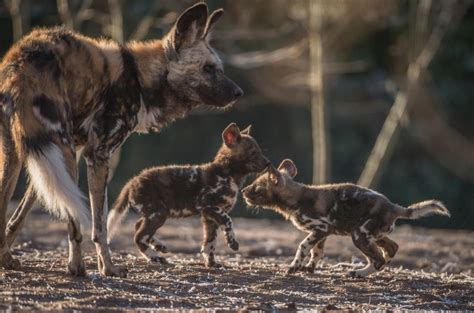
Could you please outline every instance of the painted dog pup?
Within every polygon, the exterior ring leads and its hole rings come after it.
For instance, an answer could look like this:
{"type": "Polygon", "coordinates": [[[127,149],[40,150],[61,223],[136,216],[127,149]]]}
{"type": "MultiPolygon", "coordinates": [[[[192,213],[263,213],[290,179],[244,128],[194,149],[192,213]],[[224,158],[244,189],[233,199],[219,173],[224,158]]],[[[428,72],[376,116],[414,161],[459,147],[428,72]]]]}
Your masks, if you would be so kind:
{"type": "Polygon", "coordinates": [[[108,220],[108,227],[110,235],[118,225],[129,207],[138,211],[141,217],[136,224],[135,242],[142,255],[151,262],[166,263],[165,257],[159,256],[159,252],[165,253],[169,250],[154,236],[157,229],[162,226],[167,218],[177,218],[200,215],[203,227],[203,236],[202,251],[206,267],[216,266],[214,255],[218,227],[223,229],[228,246],[234,250],[238,250],[239,245],[234,236],[232,221],[228,214],[232,209],[237,199],[239,190],[244,179],[248,174],[261,172],[268,166],[269,162],[262,152],[258,144],[250,135],[250,126],[241,132],[236,123],[231,123],[222,133],[223,143],[212,162],[200,165],[175,165],[149,168],[145,170],[126,184],[112,208],[108,220]]]}
{"type": "Polygon", "coordinates": [[[293,180],[297,173],[297,168],[291,160],[285,159],[277,169],[271,166],[261,173],[254,182],[242,190],[244,198],[249,206],[259,206],[273,210],[281,214],[299,229],[309,234],[301,243],[287,272],[292,273],[303,269],[313,272],[317,263],[323,255],[325,241],[328,236],[333,234],[351,236],[354,245],[366,256],[368,263],[364,268],[351,271],[350,275],[354,277],[364,277],[376,271],[380,271],[387,265],[397,252],[399,246],[387,236],[393,231],[396,219],[415,219],[430,214],[436,214],[450,216],[449,210],[439,201],[431,200],[424,201],[405,207],[393,203],[383,195],[372,190],[349,183],[322,185],[306,185],[293,180]],[[304,262],[310,252],[311,256],[305,268],[304,262]]]}

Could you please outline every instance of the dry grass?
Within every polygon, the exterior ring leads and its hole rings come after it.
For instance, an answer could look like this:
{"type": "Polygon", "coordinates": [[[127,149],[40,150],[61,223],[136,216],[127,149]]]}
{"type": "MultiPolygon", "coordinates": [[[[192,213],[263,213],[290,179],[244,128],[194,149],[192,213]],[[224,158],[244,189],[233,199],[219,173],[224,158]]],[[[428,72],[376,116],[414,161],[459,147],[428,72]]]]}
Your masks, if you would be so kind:
{"type": "Polygon", "coordinates": [[[242,250],[235,254],[222,244],[222,236],[219,237],[218,256],[225,268],[205,269],[198,254],[201,231],[198,220],[192,219],[169,221],[159,232],[159,236],[172,251],[168,257],[173,266],[150,265],[141,259],[132,243],[133,219],[128,220],[112,246],[115,262],[125,265],[130,269],[127,279],[105,278],[98,276],[92,244],[88,239],[85,245],[88,276],[84,278],[73,278],[66,274],[67,246],[65,226],[51,221],[44,215],[34,213],[13,252],[22,260],[22,270],[0,273],[0,309],[14,308],[61,309],[119,309],[130,308],[157,309],[196,309],[200,308],[219,309],[412,309],[463,310],[474,309],[474,281],[473,277],[474,245],[473,232],[429,230],[404,226],[397,229],[393,237],[400,245],[400,249],[392,263],[386,270],[366,279],[354,279],[347,276],[350,266],[339,262],[355,262],[360,255],[347,238],[334,237],[327,241],[326,257],[315,274],[299,273],[288,277],[283,273],[303,235],[287,222],[235,219],[236,234],[242,250]]]}

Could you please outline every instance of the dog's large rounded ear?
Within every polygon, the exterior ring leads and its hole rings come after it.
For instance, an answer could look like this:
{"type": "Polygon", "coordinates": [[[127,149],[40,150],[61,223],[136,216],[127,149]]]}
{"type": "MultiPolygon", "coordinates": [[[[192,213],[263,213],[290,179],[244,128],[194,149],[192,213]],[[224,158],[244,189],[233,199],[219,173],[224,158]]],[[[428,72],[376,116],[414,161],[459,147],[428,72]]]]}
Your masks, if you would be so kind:
{"type": "Polygon", "coordinates": [[[290,159],[286,159],[282,161],[278,168],[279,171],[287,173],[290,177],[294,178],[297,174],[297,170],[296,166],[292,160],[290,159]]]}
{"type": "Polygon", "coordinates": [[[203,36],[203,38],[208,38],[209,40],[208,36],[211,32],[217,22],[221,17],[225,11],[221,8],[212,12],[207,21],[207,23],[203,36]]]}
{"type": "Polygon", "coordinates": [[[198,40],[200,40],[205,32],[208,18],[208,7],[204,2],[200,2],[186,9],[178,18],[175,24],[173,37],[174,43],[174,47],[177,52],[181,47],[185,47],[190,46],[198,40]]]}
{"type": "Polygon", "coordinates": [[[283,178],[280,172],[272,165],[270,165],[268,169],[269,177],[271,182],[275,185],[277,185],[281,183],[283,178]]]}
{"type": "Polygon", "coordinates": [[[241,137],[240,129],[239,128],[235,123],[230,123],[224,130],[222,134],[222,137],[224,142],[226,146],[230,148],[235,147],[236,144],[240,141],[241,137]]]}
{"type": "Polygon", "coordinates": [[[252,125],[250,125],[239,133],[246,135],[250,135],[250,133],[252,125]]]}

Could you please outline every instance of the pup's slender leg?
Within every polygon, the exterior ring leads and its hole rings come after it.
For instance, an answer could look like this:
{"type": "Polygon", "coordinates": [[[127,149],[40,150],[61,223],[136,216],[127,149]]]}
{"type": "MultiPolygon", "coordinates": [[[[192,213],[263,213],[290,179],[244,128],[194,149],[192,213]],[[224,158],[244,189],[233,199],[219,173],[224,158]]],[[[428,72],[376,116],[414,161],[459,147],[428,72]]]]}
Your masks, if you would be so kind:
{"type": "Polygon", "coordinates": [[[7,269],[18,269],[20,266],[20,262],[11,256],[9,246],[5,236],[6,220],[6,214],[11,197],[16,186],[21,167],[21,163],[17,154],[10,129],[10,124],[1,118],[0,123],[0,267],[7,269]]]}
{"type": "Polygon", "coordinates": [[[353,242],[358,249],[366,256],[369,262],[366,267],[356,270],[350,272],[349,274],[354,277],[365,277],[377,271],[382,270],[386,263],[382,252],[378,245],[375,242],[375,236],[369,233],[361,231],[359,228],[352,233],[352,238],[353,242]]]}
{"type": "Polygon", "coordinates": [[[311,249],[311,257],[305,268],[305,270],[311,273],[313,273],[319,260],[324,256],[324,247],[326,240],[326,238],[325,238],[321,240],[311,249]]]}
{"type": "Polygon", "coordinates": [[[237,251],[239,248],[239,244],[235,238],[235,235],[233,229],[233,224],[231,219],[229,215],[225,212],[219,208],[215,207],[207,207],[202,210],[202,214],[206,215],[208,219],[212,220],[222,228],[225,234],[225,238],[228,245],[232,250],[237,251]]]}
{"type": "Polygon", "coordinates": [[[153,236],[158,228],[162,226],[166,220],[166,215],[164,214],[152,213],[151,215],[140,218],[136,225],[136,232],[134,238],[135,243],[139,249],[142,255],[150,262],[158,262],[162,264],[166,264],[168,263],[166,259],[158,254],[158,251],[162,251],[167,249],[159,241],[157,243],[153,236]]]}
{"type": "Polygon", "coordinates": [[[389,237],[386,236],[376,241],[377,245],[381,247],[383,249],[386,262],[387,265],[395,255],[398,250],[398,244],[389,238],[389,237]]]}
{"type": "Polygon", "coordinates": [[[308,235],[300,244],[294,258],[287,271],[287,274],[293,273],[301,269],[303,265],[304,260],[312,248],[320,241],[325,238],[326,234],[316,230],[308,235]]]}
{"type": "Polygon", "coordinates": [[[216,242],[218,225],[211,219],[206,216],[205,214],[201,214],[201,219],[203,230],[203,240],[201,250],[204,260],[206,267],[216,267],[221,266],[215,262],[215,244],[216,242]]]}
{"type": "Polygon", "coordinates": [[[18,235],[24,223],[27,216],[31,210],[36,200],[36,195],[32,185],[28,184],[27,190],[17,208],[14,212],[9,221],[7,225],[6,234],[6,239],[9,246],[11,247],[13,243],[18,235]]]}

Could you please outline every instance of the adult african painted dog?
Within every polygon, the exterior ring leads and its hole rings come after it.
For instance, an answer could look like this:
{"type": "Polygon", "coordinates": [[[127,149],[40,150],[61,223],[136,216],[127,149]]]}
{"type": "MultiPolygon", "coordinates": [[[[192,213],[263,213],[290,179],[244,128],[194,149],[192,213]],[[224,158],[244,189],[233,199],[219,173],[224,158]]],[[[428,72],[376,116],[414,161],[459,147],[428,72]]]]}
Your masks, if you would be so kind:
{"type": "Polygon", "coordinates": [[[69,239],[69,272],[74,275],[86,275],[80,244],[82,240],[80,223],[90,220],[84,198],[77,186],[76,152],[81,148],[87,165],[88,183],[93,222],[92,239],[96,246],[99,272],[107,276],[126,276],[126,269],[112,264],[107,242],[106,218],[107,210],[107,187],[108,165],[111,154],[134,132],[158,131],[177,118],[185,116],[194,107],[203,104],[219,107],[227,106],[243,94],[242,90],[224,75],[222,63],[209,44],[208,35],[224,11],[216,10],[209,15],[207,5],[199,2],[182,13],[169,33],[162,39],[121,45],[113,41],[95,40],[61,28],[35,30],[12,47],[5,56],[0,66],[0,145],[0,266],[9,269],[17,269],[20,264],[9,252],[9,246],[37,196],[44,202],[46,208],[68,222],[69,239]],[[7,238],[5,234],[6,210],[23,164],[26,168],[30,179],[28,190],[9,224],[7,238]]]}
{"type": "Polygon", "coordinates": [[[304,269],[312,273],[317,263],[323,255],[324,246],[327,236],[334,234],[339,235],[350,235],[355,246],[366,256],[368,263],[366,267],[350,272],[352,277],[364,277],[376,271],[380,271],[387,265],[397,252],[399,246],[387,236],[393,231],[395,222],[398,218],[407,219],[415,219],[430,214],[436,214],[450,216],[449,212],[441,202],[434,200],[425,201],[411,205],[407,208],[393,203],[383,195],[372,190],[348,183],[340,184],[309,186],[293,181],[297,173],[297,168],[291,160],[285,159],[277,169],[270,167],[253,182],[243,190],[243,195],[248,205],[255,205],[271,209],[281,214],[288,219],[299,229],[310,234],[300,244],[293,260],[287,272],[291,273],[304,269]],[[311,258],[304,268],[304,261],[311,250],[311,258]]]}
{"type": "Polygon", "coordinates": [[[127,183],[112,208],[108,220],[109,234],[112,234],[129,208],[136,210],[141,216],[136,224],[136,229],[134,240],[142,255],[150,262],[166,263],[165,258],[159,255],[159,251],[165,253],[169,250],[154,236],[157,229],[163,225],[168,218],[181,218],[200,214],[203,227],[203,241],[201,250],[206,267],[216,266],[214,254],[218,227],[224,231],[227,244],[232,250],[238,250],[239,246],[234,234],[232,221],[228,214],[232,210],[237,199],[239,190],[245,177],[250,174],[263,171],[269,163],[268,159],[264,156],[258,144],[250,135],[250,126],[241,132],[236,123],[231,123],[222,133],[223,143],[212,162],[199,165],[174,165],[147,169],[127,183]]]}

